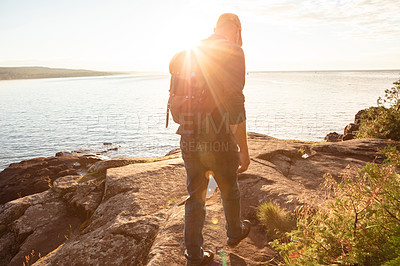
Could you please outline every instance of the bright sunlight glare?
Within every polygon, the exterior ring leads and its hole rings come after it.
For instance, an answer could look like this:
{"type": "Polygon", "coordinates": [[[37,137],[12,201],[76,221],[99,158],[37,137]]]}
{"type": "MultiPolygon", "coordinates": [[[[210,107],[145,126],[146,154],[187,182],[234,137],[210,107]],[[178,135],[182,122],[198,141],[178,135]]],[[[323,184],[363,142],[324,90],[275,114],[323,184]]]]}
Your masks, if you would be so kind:
{"type": "Polygon", "coordinates": [[[23,0],[0,0],[0,66],[40,66],[125,71],[168,71],[168,63],[175,53],[196,46],[197,42],[212,35],[218,16],[227,12],[236,13],[242,21],[243,50],[246,56],[247,70],[298,70],[371,69],[394,69],[399,68],[400,51],[397,46],[400,40],[398,14],[400,10],[399,0],[372,1],[356,0],[352,1],[276,0],[267,1],[257,0],[172,0],[168,1],[156,0],[137,1],[125,0],[112,1],[100,0],[96,1],[62,0],[58,1],[44,0],[33,1],[23,0]]]}

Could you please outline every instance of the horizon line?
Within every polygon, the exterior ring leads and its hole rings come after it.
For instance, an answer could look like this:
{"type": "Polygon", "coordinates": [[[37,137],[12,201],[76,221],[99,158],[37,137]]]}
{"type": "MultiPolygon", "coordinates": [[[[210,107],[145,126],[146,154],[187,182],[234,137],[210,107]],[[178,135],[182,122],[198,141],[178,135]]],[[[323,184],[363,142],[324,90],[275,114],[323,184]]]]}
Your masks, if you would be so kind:
{"type": "MultiPolygon", "coordinates": [[[[383,71],[400,71],[400,68],[395,69],[393,68],[389,68],[385,69],[320,69],[298,70],[292,69],[288,70],[284,70],[280,69],[276,70],[247,70],[246,73],[253,73],[276,72],[347,72],[352,71],[356,72],[383,71]]],[[[40,68],[58,69],[73,70],[80,70],[100,72],[117,72],[122,73],[120,72],[129,73],[168,73],[168,71],[158,70],[100,70],[80,68],[74,68],[58,67],[38,66],[40,65],[30,66],[23,65],[21,66],[0,66],[0,68],[26,68],[30,67],[35,68],[35,67],[40,68]]]]}

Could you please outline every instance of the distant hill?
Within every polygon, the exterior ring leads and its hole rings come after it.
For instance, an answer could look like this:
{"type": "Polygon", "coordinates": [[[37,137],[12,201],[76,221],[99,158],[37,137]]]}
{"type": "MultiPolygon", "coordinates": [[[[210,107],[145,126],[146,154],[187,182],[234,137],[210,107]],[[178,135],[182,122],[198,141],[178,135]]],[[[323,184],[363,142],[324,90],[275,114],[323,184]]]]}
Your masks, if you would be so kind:
{"type": "Polygon", "coordinates": [[[95,76],[101,76],[121,74],[126,74],[119,72],[103,72],[87,70],[77,69],[50,68],[46,67],[0,67],[0,80],[26,79],[52,78],[74,77],[95,76]]]}

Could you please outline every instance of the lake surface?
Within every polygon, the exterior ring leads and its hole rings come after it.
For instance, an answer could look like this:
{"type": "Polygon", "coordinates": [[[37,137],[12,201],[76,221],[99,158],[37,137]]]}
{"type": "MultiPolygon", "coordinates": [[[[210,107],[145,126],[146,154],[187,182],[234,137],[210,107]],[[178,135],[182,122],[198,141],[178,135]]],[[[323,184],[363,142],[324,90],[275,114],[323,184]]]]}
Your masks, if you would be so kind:
{"type": "MultiPolygon", "coordinates": [[[[119,148],[105,155],[112,157],[138,156],[142,157],[163,155],[172,149],[178,147],[179,136],[175,134],[177,126],[172,122],[167,130],[165,126],[165,116],[169,85],[169,75],[144,73],[131,75],[96,77],[0,81],[0,171],[11,163],[31,158],[53,156],[56,152],[64,150],[85,150],[91,152],[100,152],[112,148],[119,148]]],[[[400,70],[395,71],[342,71],[300,72],[260,72],[247,74],[245,90],[248,130],[269,135],[277,138],[321,141],[330,132],[336,131],[341,133],[346,125],[354,120],[354,115],[359,110],[376,104],[377,97],[384,95],[384,90],[393,86],[393,82],[400,78],[400,70]]]]}

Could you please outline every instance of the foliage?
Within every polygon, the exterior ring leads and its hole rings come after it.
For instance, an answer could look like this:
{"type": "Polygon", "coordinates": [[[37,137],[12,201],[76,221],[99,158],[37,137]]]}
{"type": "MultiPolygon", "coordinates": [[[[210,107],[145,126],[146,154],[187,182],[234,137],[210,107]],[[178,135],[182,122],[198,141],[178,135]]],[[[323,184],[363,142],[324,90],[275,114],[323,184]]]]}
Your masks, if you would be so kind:
{"type": "Polygon", "coordinates": [[[304,213],[297,219],[297,229],[287,234],[287,239],[278,239],[272,242],[273,247],[280,251],[285,263],[289,265],[324,265],[328,264],[387,265],[399,265],[400,259],[400,177],[399,173],[400,159],[400,153],[396,148],[388,146],[385,150],[381,151],[387,158],[381,165],[370,163],[360,170],[357,176],[345,176],[341,183],[337,183],[330,175],[326,175],[326,187],[333,196],[326,207],[317,210],[314,214],[304,213]]]}
{"type": "Polygon", "coordinates": [[[400,79],[392,84],[396,85],[390,89],[386,89],[384,99],[380,97],[377,101],[378,107],[371,107],[365,110],[361,118],[362,118],[358,134],[357,135],[358,138],[380,138],[387,139],[400,140],[400,79]]]}
{"type": "Polygon", "coordinates": [[[34,262],[41,258],[41,254],[40,253],[36,253],[33,249],[31,252],[31,253],[25,256],[25,261],[21,264],[24,266],[28,266],[33,265],[34,262]]]}
{"type": "Polygon", "coordinates": [[[258,219],[263,226],[266,230],[268,236],[272,239],[279,237],[283,237],[285,233],[290,231],[295,228],[296,221],[291,214],[286,212],[282,209],[276,203],[270,202],[264,202],[258,206],[257,211],[257,215],[258,219]]]}
{"type": "Polygon", "coordinates": [[[92,222],[92,218],[91,216],[81,224],[78,231],[78,234],[81,235],[84,229],[85,230],[92,222]]]}

